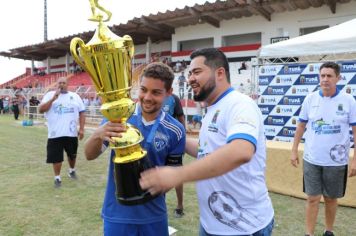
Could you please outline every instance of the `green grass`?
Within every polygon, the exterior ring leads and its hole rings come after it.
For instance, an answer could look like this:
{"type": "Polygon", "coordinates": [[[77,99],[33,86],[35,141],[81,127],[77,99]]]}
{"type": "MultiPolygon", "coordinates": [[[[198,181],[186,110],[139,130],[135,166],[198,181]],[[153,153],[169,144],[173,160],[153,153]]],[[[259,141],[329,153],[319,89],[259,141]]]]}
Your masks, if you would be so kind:
{"type": "MultiPolygon", "coordinates": [[[[45,164],[47,133],[47,129],[42,125],[23,127],[20,121],[15,121],[11,115],[0,115],[0,235],[12,236],[29,235],[47,235],[51,236],[64,235],[102,235],[102,224],[100,213],[106,182],[107,154],[103,154],[100,158],[94,161],[86,161],[83,154],[84,141],[81,141],[78,153],[77,167],[79,178],[76,182],[71,180],[66,176],[68,165],[65,161],[62,168],[62,187],[54,190],[52,165],[45,164]]],[[[304,235],[304,200],[294,198],[271,193],[270,195],[272,199],[275,211],[275,225],[274,236],[304,235]]],[[[194,185],[193,183],[184,185],[184,198],[185,216],[180,219],[174,218],[172,213],[176,205],[175,191],[170,191],[167,195],[167,201],[169,217],[169,224],[178,230],[177,236],[198,235],[199,213],[194,185]]],[[[354,222],[356,218],[356,210],[352,208],[339,207],[335,228],[336,235],[347,236],[356,235],[356,228],[354,222]]],[[[321,204],[320,213],[317,225],[317,235],[321,235],[323,228],[323,205],[321,204]]],[[[185,163],[191,162],[193,158],[185,158],[185,163]]],[[[86,132],[85,139],[91,134],[86,132]]]]}

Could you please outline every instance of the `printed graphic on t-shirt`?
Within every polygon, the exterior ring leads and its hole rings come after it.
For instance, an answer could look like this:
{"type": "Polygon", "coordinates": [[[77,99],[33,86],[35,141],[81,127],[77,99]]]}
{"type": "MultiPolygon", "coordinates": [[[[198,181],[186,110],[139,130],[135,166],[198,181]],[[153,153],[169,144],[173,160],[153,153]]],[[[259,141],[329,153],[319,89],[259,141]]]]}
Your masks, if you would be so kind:
{"type": "Polygon", "coordinates": [[[340,133],[341,131],[341,126],[339,125],[333,125],[326,123],[322,118],[320,119],[312,122],[312,129],[314,130],[315,134],[323,135],[324,134],[333,134],[340,133]]]}
{"type": "Polygon", "coordinates": [[[340,164],[345,163],[348,159],[348,150],[345,145],[342,145],[338,144],[331,148],[330,152],[330,156],[333,161],[340,164]]]}
{"type": "Polygon", "coordinates": [[[245,209],[240,206],[235,198],[228,193],[223,191],[216,191],[211,194],[208,199],[208,204],[211,211],[215,218],[220,222],[230,227],[242,232],[249,232],[257,227],[253,222],[258,223],[259,226],[261,222],[257,217],[250,213],[245,209]]]}
{"type": "Polygon", "coordinates": [[[208,131],[210,131],[216,133],[218,132],[218,128],[217,123],[218,116],[220,112],[220,110],[216,110],[216,111],[209,125],[208,126],[208,131]]]}
{"type": "Polygon", "coordinates": [[[168,146],[168,137],[162,133],[160,132],[156,132],[154,139],[154,146],[156,150],[157,152],[158,150],[158,152],[162,150],[168,146]]]}

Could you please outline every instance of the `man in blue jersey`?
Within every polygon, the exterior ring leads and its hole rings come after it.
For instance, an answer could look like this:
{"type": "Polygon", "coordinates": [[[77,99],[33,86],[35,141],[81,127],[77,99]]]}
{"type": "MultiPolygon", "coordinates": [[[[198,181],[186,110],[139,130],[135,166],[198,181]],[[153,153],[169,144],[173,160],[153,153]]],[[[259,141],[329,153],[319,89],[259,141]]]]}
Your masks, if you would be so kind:
{"type": "MultiPolygon", "coordinates": [[[[181,163],[184,152],[185,144],[185,130],[181,123],[168,114],[162,111],[162,105],[166,97],[172,93],[172,84],[174,77],[173,71],[166,65],[162,63],[151,63],[144,69],[140,78],[140,84],[138,97],[139,101],[135,113],[126,121],[138,128],[145,138],[141,144],[148,152],[148,156],[153,166],[175,165],[181,163]],[[150,136],[153,140],[148,140],[150,136]]],[[[115,194],[115,188],[112,157],[114,155],[112,151],[109,161],[109,169],[107,186],[102,211],[102,216],[104,223],[104,236],[116,235],[145,236],[168,235],[168,224],[165,200],[164,195],[160,195],[154,199],[144,204],[129,206],[123,205],[117,202],[115,194]]],[[[110,137],[120,137],[125,128],[122,124],[109,121],[100,126],[89,138],[85,145],[85,155],[88,160],[92,160],[98,157],[108,145],[112,141],[110,137]]]]}
{"type": "Polygon", "coordinates": [[[207,112],[203,118],[198,140],[194,139],[187,139],[186,152],[199,160],[183,166],[172,168],[168,167],[151,169],[141,174],[140,184],[142,188],[147,189],[153,194],[166,191],[171,188],[185,182],[197,181],[196,185],[200,214],[200,236],[222,235],[271,236],[274,222],[274,211],[268,193],[265,180],[266,154],[265,139],[262,115],[257,105],[251,98],[231,89],[228,60],[222,51],[214,48],[207,48],[194,51],[190,56],[192,60],[190,64],[188,81],[193,91],[195,101],[205,101],[208,105],[207,112]]]}
{"type": "MultiPolygon", "coordinates": [[[[320,67],[320,90],[312,93],[307,96],[303,102],[299,116],[299,122],[294,136],[294,140],[291,157],[291,164],[296,167],[299,165],[298,146],[305,131],[305,139],[303,161],[303,190],[307,195],[305,219],[305,230],[307,236],[313,236],[317,219],[320,200],[323,195],[325,203],[325,231],[323,236],[334,236],[333,227],[336,216],[337,206],[337,199],[344,196],[346,188],[349,158],[350,142],[349,128],[352,127],[354,143],[356,139],[356,102],[352,95],[338,90],[336,85],[340,78],[340,68],[338,64],[333,62],[325,62],[320,67]]],[[[354,149],[353,160],[350,164],[349,178],[356,175],[356,149],[354,149]]]]}

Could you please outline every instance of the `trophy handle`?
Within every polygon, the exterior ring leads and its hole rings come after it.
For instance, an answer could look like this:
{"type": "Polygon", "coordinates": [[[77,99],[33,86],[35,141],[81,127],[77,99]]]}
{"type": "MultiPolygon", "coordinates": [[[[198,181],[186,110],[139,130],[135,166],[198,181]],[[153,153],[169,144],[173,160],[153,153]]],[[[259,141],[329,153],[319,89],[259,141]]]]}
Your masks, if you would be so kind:
{"type": "Polygon", "coordinates": [[[80,58],[77,52],[77,45],[80,49],[84,50],[84,47],[85,45],[83,40],[77,37],[76,37],[72,39],[70,45],[70,50],[74,60],[75,60],[77,64],[81,66],[81,68],[85,70],[86,71],[88,71],[87,67],[85,65],[80,58]]]}
{"type": "Polygon", "coordinates": [[[130,59],[132,59],[134,55],[134,44],[132,38],[128,35],[124,35],[123,38],[125,41],[126,46],[128,47],[128,51],[129,53],[130,59]]]}

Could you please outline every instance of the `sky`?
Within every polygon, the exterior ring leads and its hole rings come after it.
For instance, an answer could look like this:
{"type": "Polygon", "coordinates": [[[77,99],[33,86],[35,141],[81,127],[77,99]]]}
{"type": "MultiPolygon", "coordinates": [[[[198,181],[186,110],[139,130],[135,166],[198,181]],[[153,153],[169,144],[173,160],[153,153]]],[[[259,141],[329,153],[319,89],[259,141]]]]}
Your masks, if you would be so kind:
{"type": "MultiPolygon", "coordinates": [[[[19,47],[35,44],[42,43],[44,38],[44,0],[12,0],[2,2],[2,10],[0,16],[0,28],[2,32],[0,39],[0,51],[7,51],[19,47]]],[[[90,16],[91,12],[89,0],[47,0],[47,30],[48,40],[54,39],[86,31],[94,30],[97,24],[87,20],[90,16]]],[[[144,15],[154,14],[168,10],[172,10],[186,6],[192,6],[196,3],[201,4],[208,0],[128,0],[124,1],[116,0],[99,0],[99,3],[105,8],[112,12],[112,19],[106,24],[111,25],[125,23],[132,18],[144,15]]],[[[31,61],[9,58],[0,56],[0,84],[8,81],[24,73],[26,67],[31,67],[31,61]]],[[[209,0],[209,2],[214,2],[214,0],[209,0]]]]}

